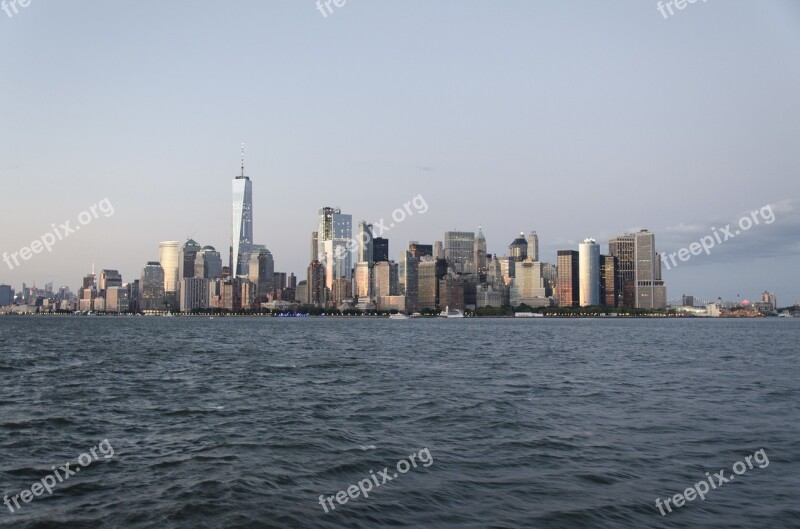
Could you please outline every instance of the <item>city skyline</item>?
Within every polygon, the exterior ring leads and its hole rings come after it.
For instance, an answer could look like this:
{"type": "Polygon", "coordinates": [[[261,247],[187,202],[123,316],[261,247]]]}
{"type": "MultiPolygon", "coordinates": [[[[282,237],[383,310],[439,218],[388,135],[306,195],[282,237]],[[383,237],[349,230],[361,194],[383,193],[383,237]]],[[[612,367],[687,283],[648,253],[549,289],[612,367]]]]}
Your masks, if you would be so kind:
{"type": "MultiPolygon", "coordinates": [[[[358,255],[368,255],[372,259],[372,248],[376,239],[385,243],[388,239],[375,236],[372,223],[362,220],[357,223],[358,233],[366,229],[370,236],[369,245],[363,248],[360,243],[347,250],[347,243],[361,241],[358,237],[353,237],[353,214],[343,214],[341,208],[325,206],[318,210],[316,229],[313,233],[315,255],[319,257],[324,272],[326,289],[332,290],[335,277],[341,277],[351,281],[357,277],[358,255]]],[[[233,204],[233,220],[230,244],[230,271],[234,267],[237,242],[240,248],[238,252],[241,267],[237,270],[236,277],[248,278],[251,265],[250,255],[260,247],[273,259],[267,245],[255,244],[253,240],[253,204],[252,181],[244,173],[244,144],[242,144],[240,174],[234,177],[232,190],[233,204]]],[[[483,225],[478,225],[476,232],[453,230],[445,231],[442,238],[428,241],[432,244],[443,244],[445,259],[454,263],[453,272],[475,273],[476,265],[475,241],[480,240],[485,255],[501,258],[515,258],[516,244],[534,245],[537,258],[539,253],[539,237],[536,230],[532,230],[526,237],[524,229],[503,252],[486,251],[487,241],[483,232],[483,225]]],[[[595,305],[584,299],[584,284],[588,284],[583,267],[590,267],[581,256],[584,245],[591,242],[597,247],[596,263],[591,265],[596,291],[589,295],[591,299],[600,302],[600,259],[617,251],[616,240],[628,237],[632,240],[646,232],[651,240],[654,234],[643,228],[608,238],[604,251],[602,243],[591,238],[575,243],[574,248],[562,248],[556,251],[552,260],[544,259],[540,263],[559,263],[558,255],[567,250],[574,253],[580,264],[574,271],[579,288],[576,300],[578,306],[595,305]]],[[[178,295],[178,284],[184,276],[181,248],[186,244],[198,244],[190,238],[185,241],[162,241],[157,243],[159,256],[157,260],[148,259],[140,275],[127,275],[130,281],[143,278],[150,265],[161,263],[165,297],[174,308],[180,306],[178,295]]],[[[417,241],[396,241],[390,249],[388,260],[395,263],[402,260],[408,244],[417,241]]],[[[667,303],[681,299],[685,296],[711,301],[717,298],[682,290],[681,294],[674,292],[666,298],[667,303]]],[[[768,289],[752,293],[753,300],[757,300],[762,291],[776,291],[781,296],[780,289],[768,289]]],[[[670,269],[668,256],[662,255],[657,267],[663,263],[670,269]]],[[[303,278],[303,269],[296,271],[292,270],[284,271],[303,278]]],[[[639,288],[635,287],[632,299],[640,299],[639,288]]],[[[389,229],[381,219],[377,224],[385,229],[389,229]]],[[[747,300],[737,292],[736,301],[747,300]]],[[[71,284],[58,284],[59,287],[74,288],[71,284]]],[[[664,254],[651,244],[650,250],[664,254]]],[[[29,287],[37,286],[35,282],[30,283],[22,282],[29,287]]],[[[358,292],[357,279],[354,284],[353,292],[358,292]]],[[[372,295],[372,281],[367,291],[372,295]]],[[[663,266],[656,272],[659,276],[663,271],[663,266]]],[[[553,247],[552,243],[545,243],[545,247],[553,247]]],[[[646,277],[652,282],[652,272],[646,277]]],[[[623,291],[617,293],[623,301],[623,291]]],[[[0,284],[7,284],[0,278],[0,284]]],[[[494,246],[504,246],[498,242],[494,246]]],[[[718,297],[730,301],[734,299],[718,297]]],[[[214,246],[205,246],[213,250],[214,246]]],[[[274,261],[270,263],[274,270],[274,261]]],[[[53,283],[51,278],[47,283],[53,283]]]]}

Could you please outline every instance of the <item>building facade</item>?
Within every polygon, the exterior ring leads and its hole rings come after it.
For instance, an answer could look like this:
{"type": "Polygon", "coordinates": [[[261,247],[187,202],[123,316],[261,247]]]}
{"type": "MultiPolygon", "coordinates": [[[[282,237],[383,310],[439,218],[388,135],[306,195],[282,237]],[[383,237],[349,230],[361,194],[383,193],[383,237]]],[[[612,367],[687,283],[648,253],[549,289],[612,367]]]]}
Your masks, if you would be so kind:
{"type": "Polygon", "coordinates": [[[557,282],[558,298],[559,307],[577,307],[579,302],[579,255],[577,251],[571,250],[563,250],[557,252],[557,268],[558,278],[557,282]]]}
{"type": "Polygon", "coordinates": [[[444,240],[444,253],[449,266],[457,273],[475,273],[474,259],[475,233],[471,232],[450,231],[445,233],[444,240]]]}
{"type": "Polygon", "coordinates": [[[579,246],[579,306],[595,306],[600,305],[600,248],[594,239],[585,239],[579,246]]]}

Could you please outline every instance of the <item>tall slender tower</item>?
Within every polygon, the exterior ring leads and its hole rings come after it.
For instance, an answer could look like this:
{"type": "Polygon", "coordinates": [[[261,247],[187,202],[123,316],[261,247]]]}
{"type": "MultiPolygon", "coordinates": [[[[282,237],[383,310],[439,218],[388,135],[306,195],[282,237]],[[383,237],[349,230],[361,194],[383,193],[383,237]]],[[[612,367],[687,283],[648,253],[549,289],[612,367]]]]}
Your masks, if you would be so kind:
{"type": "Polygon", "coordinates": [[[252,182],[244,173],[244,144],[242,144],[241,173],[232,181],[233,199],[231,266],[231,278],[234,279],[239,276],[247,276],[253,243],[252,192],[252,182]]]}
{"type": "Polygon", "coordinates": [[[579,245],[579,306],[595,306],[600,304],[600,248],[594,239],[587,239],[579,245]]]}
{"type": "Polygon", "coordinates": [[[477,273],[482,274],[487,271],[487,261],[486,257],[487,251],[487,246],[486,239],[482,231],[482,226],[479,226],[478,232],[476,237],[474,240],[474,254],[473,261],[474,261],[477,273]]]}
{"type": "Polygon", "coordinates": [[[527,255],[528,259],[535,262],[539,262],[539,243],[538,236],[536,231],[531,231],[527,238],[528,245],[527,250],[527,255]]]}

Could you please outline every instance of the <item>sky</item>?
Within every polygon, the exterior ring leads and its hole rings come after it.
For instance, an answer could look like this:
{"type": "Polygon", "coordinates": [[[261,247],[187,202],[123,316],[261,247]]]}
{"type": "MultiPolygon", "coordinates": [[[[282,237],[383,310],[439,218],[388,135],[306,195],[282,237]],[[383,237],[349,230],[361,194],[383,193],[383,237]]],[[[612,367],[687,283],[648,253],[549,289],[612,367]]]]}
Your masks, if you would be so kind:
{"type": "Polygon", "coordinates": [[[481,224],[491,253],[504,254],[519,231],[538,231],[542,260],[554,262],[557,250],[574,249],[583,238],[596,238],[605,253],[609,237],[644,228],[654,231],[658,250],[669,255],[709,235],[716,246],[663,271],[670,300],[689,293],[701,299],[754,299],[764,290],[776,292],[781,307],[800,302],[800,22],[800,2],[790,1],[701,0],[664,17],[651,0],[504,1],[428,0],[385,2],[350,0],[323,15],[313,0],[211,2],[207,1],[132,2],[31,0],[28,6],[0,12],[0,219],[0,253],[12,254],[38,240],[63,237],[17,265],[0,262],[0,283],[77,286],[92,267],[118,269],[126,281],[138,278],[146,261],[158,260],[158,242],[191,238],[227,253],[231,237],[231,179],[239,173],[241,142],[246,144],[246,172],[253,180],[255,240],[271,249],[278,269],[305,279],[318,208],[334,205],[357,220],[380,221],[417,196],[426,204],[385,233],[394,259],[410,239],[431,244],[452,229],[475,231],[481,224]],[[760,222],[743,231],[738,224],[743,215],[760,222]],[[732,237],[714,237],[729,224],[732,237]]]}

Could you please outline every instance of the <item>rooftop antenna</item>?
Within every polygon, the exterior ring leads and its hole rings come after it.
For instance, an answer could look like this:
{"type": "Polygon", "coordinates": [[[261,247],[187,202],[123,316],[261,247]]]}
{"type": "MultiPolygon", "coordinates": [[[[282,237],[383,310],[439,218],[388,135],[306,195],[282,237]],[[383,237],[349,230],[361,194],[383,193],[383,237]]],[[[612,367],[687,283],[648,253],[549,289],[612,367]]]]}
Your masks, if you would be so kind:
{"type": "Polygon", "coordinates": [[[242,142],[241,155],[241,177],[244,178],[244,141],[242,142]]]}

